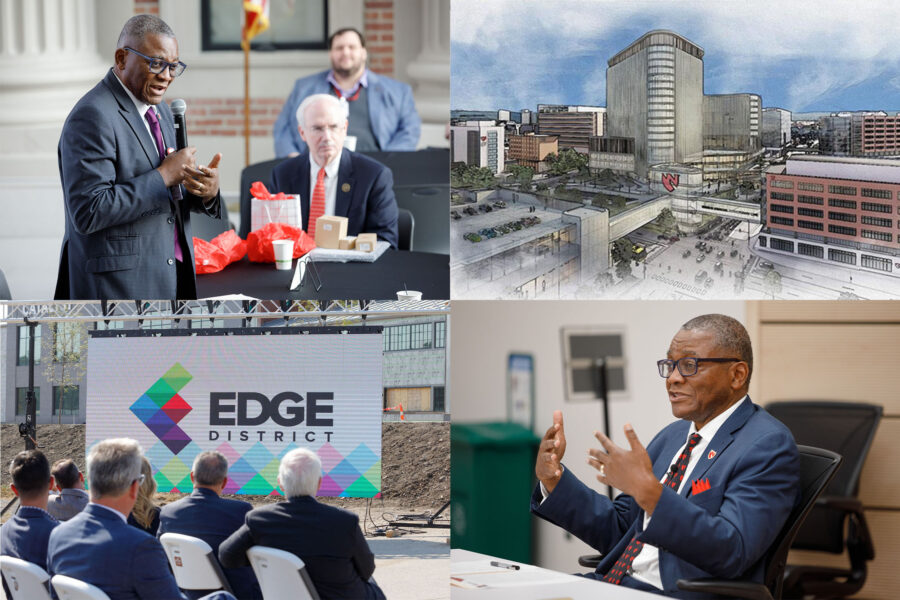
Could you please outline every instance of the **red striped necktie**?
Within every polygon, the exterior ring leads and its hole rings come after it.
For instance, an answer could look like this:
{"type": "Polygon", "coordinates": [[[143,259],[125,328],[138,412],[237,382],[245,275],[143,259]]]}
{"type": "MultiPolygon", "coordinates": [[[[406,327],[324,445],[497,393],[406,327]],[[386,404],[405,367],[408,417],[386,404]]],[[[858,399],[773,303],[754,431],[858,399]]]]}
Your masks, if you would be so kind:
{"type": "MultiPolygon", "coordinates": [[[[640,552],[644,544],[637,539],[636,533],[615,564],[603,578],[604,582],[618,585],[630,569],[634,559],[640,552]]],[[[667,473],[663,485],[676,490],[683,479],[693,449],[701,439],[700,434],[694,433],[690,438],[685,448],[680,455],[672,470],[667,473]]]]}
{"type": "Polygon", "coordinates": [[[326,174],[324,166],[318,172],[315,188],[312,195],[307,232],[314,240],[316,231],[316,220],[325,214],[325,178],[326,174]]]}

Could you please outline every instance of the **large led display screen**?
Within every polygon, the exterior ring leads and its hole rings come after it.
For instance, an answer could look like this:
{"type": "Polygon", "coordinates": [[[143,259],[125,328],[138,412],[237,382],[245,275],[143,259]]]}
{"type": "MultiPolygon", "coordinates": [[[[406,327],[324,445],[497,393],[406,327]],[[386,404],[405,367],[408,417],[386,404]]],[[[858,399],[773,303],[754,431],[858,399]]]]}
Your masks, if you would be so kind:
{"type": "Polygon", "coordinates": [[[303,334],[294,329],[242,329],[239,335],[176,335],[115,337],[104,331],[92,334],[88,350],[86,439],[88,447],[108,437],[129,437],[138,440],[152,465],[159,491],[191,492],[190,470],[194,457],[204,450],[219,450],[229,459],[229,481],[224,493],[278,495],[277,476],[280,459],[291,449],[307,446],[321,457],[323,478],[319,496],[376,497],[381,489],[382,341],[381,328],[350,328],[347,333],[324,331],[303,334]]]}

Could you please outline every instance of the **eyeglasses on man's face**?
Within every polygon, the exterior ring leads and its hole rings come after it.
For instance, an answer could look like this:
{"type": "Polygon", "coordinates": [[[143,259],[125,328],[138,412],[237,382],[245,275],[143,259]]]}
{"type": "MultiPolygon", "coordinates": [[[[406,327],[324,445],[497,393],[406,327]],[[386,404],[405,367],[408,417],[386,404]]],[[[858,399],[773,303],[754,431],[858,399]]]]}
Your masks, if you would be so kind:
{"type": "Polygon", "coordinates": [[[125,50],[143,58],[149,63],[149,71],[154,74],[160,74],[167,68],[171,77],[177,77],[183,73],[187,65],[182,62],[171,63],[157,57],[150,57],[139,52],[129,47],[124,47],[125,50]]]}
{"type": "Polygon", "coordinates": [[[741,359],[735,358],[711,358],[683,357],[677,360],[665,359],[657,361],[659,375],[664,378],[668,378],[675,370],[676,368],[683,377],[687,377],[697,374],[699,362],[713,362],[717,363],[734,362],[741,362],[741,359]]]}

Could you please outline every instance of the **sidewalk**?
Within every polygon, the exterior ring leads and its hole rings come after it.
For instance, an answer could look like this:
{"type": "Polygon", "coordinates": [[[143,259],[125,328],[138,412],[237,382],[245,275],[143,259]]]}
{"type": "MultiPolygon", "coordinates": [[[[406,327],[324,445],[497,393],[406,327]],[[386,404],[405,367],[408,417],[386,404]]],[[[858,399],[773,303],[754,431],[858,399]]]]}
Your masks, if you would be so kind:
{"type": "Polygon", "coordinates": [[[398,538],[367,538],[368,545],[375,555],[376,565],[374,577],[389,600],[449,600],[450,596],[449,575],[450,571],[450,548],[448,540],[450,533],[448,529],[432,529],[422,533],[408,534],[398,538]]]}

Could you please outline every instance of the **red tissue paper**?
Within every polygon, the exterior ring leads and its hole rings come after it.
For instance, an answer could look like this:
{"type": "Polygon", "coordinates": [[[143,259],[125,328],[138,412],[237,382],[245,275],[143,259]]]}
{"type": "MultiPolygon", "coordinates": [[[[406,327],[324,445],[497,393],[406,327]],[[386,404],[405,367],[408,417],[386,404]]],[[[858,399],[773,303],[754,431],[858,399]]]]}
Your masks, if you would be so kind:
{"type": "Polygon", "coordinates": [[[275,259],[272,244],[274,240],[292,239],[294,243],[293,258],[299,258],[316,247],[315,241],[301,229],[281,223],[269,223],[261,228],[248,234],[247,241],[247,253],[250,261],[275,263],[275,259]]]}
{"type": "Polygon", "coordinates": [[[228,230],[208,242],[197,237],[193,238],[195,261],[195,269],[197,274],[206,274],[220,271],[233,262],[241,260],[247,253],[247,242],[243,240],[232,230],[228,230]]]}

